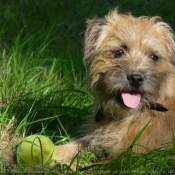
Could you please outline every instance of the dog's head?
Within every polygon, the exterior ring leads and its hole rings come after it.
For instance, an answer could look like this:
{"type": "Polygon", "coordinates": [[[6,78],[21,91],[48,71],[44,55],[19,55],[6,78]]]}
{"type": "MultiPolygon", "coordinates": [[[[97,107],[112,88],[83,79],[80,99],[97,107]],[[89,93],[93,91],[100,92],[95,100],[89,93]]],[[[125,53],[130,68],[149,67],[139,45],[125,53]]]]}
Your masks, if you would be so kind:
{"type": "MultiPolygon", "coordinates": [[[[131,109],[147,107],[156,108],[160,100],[161,104],[165,99],[173,94],[175,86],[175,82],[171,79],[174,75],[175,53],[175,45],[173,33],[169,25],[161,21],[159,17],[142,17],[136,18],[129,14],[119,14],[116,9],[106,16],[105,19],[96,19],[88,20],[87,29],[85,34],[84,53],[84,61],[86,65],[92,62],[90,70],[91,86],[94,87],[103,105],[110,105],[118,107],[131,109]]],[[[164,106],[159,106],[164,111],[164,106]]]]}

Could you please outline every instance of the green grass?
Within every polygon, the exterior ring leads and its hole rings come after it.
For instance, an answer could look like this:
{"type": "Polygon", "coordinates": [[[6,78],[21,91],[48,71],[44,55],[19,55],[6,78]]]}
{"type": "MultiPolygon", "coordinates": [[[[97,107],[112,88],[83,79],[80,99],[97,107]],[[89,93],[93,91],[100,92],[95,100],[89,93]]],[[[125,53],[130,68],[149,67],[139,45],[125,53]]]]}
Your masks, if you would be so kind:
{"type": "MultiPolygon", "coordinates": [[[[0,125],[1,131],[7,131],[4,137],[1,133],[0,141],[9,147],[14,147],[19,141],[14,140],[19,137],[22,138],[35,133],[49,136],[56,145],[68,140],[77,135],[77,129],[91,111],[91,107],[93,103],[93,97],[88,91],[87,71],[83,64],[83,37],[86,26],[85,22],[87,18],[91,18],[95,16],[103,17],[111,8],[119,6],[121,12],[131,11],[133,15],[137,16],[141,15],[160,16],[174,28],[175,10],[173,0],[168,1],[160,0],[151,1],[129,0],[113,0],[109,1],[97,0],[71,0],[67,1],[63,0],[56,1],[42,0],[22,0],[4,1],[2,0],[0,8],[0,24],[1,28],[0,33],[0,103],[0,125]],[[11,118],[16,120],[12,122],[11,118]],[[12,134],[10,132],[15,129],[12,134]],[[12,124],[9,124],[10,120],[12,124]]],[[[147,154],[132,154],[132,145],[127,151],[116,159],[103,164],[95,164],[91,166],[82,167],[77,163],[77,172],[73,172],[69,166],[63,165],[63,174],[67,174],[68,171],[74,174],[88,174],[88,170],[92,167],[95,174],[100,174],[106,165],[111,168],[103,174],[119,174],[132,172],[138,174],[161,174],[164,170],[164,175],[173,171],[175,165],[173,156],[175,149],[169,146],[165,151],[157,150],[151,151],[147,154]]],[[[79,162],[85,164],[95,157],[91,154],[87,154],[79,162]]],[[[55,168],[61,169],[59,163],[46,173],[52,172],[55,168]]],[[[1,171],[5,173],[5,169],[2,165],[1,171]]],[[[0,143],[0,147],[4,148],[3,144],[0,143]]],[[[26,170],[21,170],[24,175],[26,170]]]]}

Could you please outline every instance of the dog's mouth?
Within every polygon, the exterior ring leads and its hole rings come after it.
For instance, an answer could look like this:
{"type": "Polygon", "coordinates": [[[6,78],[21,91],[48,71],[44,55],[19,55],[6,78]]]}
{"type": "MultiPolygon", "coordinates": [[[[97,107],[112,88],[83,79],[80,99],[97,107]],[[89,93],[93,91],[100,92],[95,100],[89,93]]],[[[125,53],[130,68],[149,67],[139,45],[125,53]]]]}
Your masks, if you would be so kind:
{"type": "MultiPolygon", "coordinates": [[[[140,104],[141,98],[143,94],[141,92],[137,91],[122,91],[121,94],[121,98],[125,106],[131,108],[135,108],[140,104]]],[[[150,108],[150,109],[162,112],[168,111],[168,108],[165,106],[161,104],[157,103],[149,102],[148,108],[150,108]]]]}
{"type": "Polygon", "coordinates": [[[135,108],[139,105],[141,98],[141,93],[136,91],[122,91],[121,93],[121,97],[123,101],[124,105],[130,108],[135,108]]]}

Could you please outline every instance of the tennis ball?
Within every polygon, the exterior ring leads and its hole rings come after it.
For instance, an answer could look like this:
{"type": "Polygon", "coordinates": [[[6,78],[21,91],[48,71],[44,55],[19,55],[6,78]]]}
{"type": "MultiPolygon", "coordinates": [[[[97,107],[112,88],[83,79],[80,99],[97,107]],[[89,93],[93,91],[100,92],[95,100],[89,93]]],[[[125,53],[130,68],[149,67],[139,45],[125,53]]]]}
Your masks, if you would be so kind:
{"type": "Polygon", "coordinates": [[[54,163],[55,155],[55,147],[53,143],[48,137],[41,135],[33,135],[26,137],[19,145],[17,148],[17,157],[18,163],[23,164],[36,164],[45,165],[49,165],[54,163]]]}

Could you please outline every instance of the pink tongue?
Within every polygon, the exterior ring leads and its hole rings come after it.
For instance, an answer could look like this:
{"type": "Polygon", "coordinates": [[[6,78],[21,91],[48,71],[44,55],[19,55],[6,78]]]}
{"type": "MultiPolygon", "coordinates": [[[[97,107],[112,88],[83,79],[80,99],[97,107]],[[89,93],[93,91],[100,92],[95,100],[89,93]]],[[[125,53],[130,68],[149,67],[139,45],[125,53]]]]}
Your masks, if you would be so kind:
{"type": "Polygon", "coordinates": [[[131,94],[126,92],[122,92],[122,94],[121,94],[124,104],[128,107],[133,108],[137,107],[140,101],[141,97],[142,96],[138,93],[134,94],[131,94]]]}

